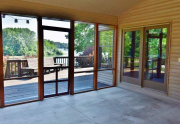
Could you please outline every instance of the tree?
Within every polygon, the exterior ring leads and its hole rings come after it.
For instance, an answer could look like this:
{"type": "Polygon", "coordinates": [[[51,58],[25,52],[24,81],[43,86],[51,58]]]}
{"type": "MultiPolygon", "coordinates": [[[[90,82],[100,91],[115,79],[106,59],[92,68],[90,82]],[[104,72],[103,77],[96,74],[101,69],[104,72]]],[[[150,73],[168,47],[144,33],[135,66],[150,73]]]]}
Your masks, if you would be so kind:
{"type": "Polygon", "coordinates": [[[82,52],[89,47],[95,46],[94,45],[94,26],[90,25],[92,24],[82,23],[76,23],[75,26],[75,44],[74,49],[75,47],[76,52],[82,52]]]}
{"type": "MultiPolygon", "coordinates": [[[[38,50],[37,46],[38,41],[37,43],[36,33],[35,32],[30,30],[27,28],[7,28],[3,29],[3,52],[4,56],[8,55],[13,56],[21,56],[25,55],[30,56],[37,56],[38,50]]],[[[56,42],[50,40],[46,40],[45,38],[44,43],[44,55],[47,56],[56,56],[64,54],[58,49],[57,45],[60,47],[67,47],[67,44],[56,44],[56,42]]]]}
{"type": "Polygon", "coordinates": [[[113,30],[109,30],[105,31],[101,31],[100,34],[100,46],[104,47],[102,48],[102,52],[105,56],[106,53],[108,53],[108,57],[112,57],[113,53],[112,54],[113,50],[113,41],[114,39],[113,34],[113,30]]]}
{"type": "Polygon", "coordinates": [[[35,32],[31,31],[27,28],[7,28],[3,29],[3,54],[6,55],[14,56],[31,55],[37,55],[37,43],[36,36],[35,32]]]}
{"type": "Polygon", "coordinates": [[[45,57],[52,56],[59,56],[64,54],[57,48],[57,47],[56,43],[53,41],[45,39],[44,42],[44,55],[45,57]]]}

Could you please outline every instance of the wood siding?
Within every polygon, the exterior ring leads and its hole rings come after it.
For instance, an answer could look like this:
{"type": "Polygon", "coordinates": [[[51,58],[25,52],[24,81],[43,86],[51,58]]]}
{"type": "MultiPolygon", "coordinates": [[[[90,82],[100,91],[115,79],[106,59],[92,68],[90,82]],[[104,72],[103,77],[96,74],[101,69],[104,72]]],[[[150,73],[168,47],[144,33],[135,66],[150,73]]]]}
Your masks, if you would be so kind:
{"type": "Polygon", "coordinates": [[[107,24],[117,25],[118,21],[118,17],[116,16],[107,15],[94,13],[82,11],[70,9],[57,7],[53,6],[49,6],[47,5],[34,3],[17,0],[1,0],[0,5],[0,11],[12,13],[22,14],[40,16],[51,17],[65,19],[70,19],[79,21],[92,22],[107,24]]]}
{"type": "MultiPolygon", "coordinates": [[[[126,27],[144,27],[152,25],[156,25],[168,23],[170,24],[170,49],[169,53],[170,53],[169,57],[169,61],[168,80],[169,81],[168,88],[168,95],[173,98],[178,99],[180,99],[180,63],[178,62],[178,58],[180,58],[180,1],[178,0],[145,0],[145,1],[125,13],[118,18],[118,19],[119,30],[126,27]]],[[[121,57],[121,38],[119,38],[119,47],[118,56],[121,57]]],[[[118,59],[118,78],[120,75],[120,59],[118,59]]]]}

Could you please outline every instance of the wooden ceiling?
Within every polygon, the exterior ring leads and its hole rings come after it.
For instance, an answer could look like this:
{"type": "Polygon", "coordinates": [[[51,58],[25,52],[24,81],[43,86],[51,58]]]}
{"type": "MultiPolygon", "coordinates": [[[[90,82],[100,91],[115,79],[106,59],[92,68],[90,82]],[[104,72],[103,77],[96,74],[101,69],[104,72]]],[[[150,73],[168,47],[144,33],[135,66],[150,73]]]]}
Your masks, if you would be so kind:
{"type": "Polygon", "coordinates": [[[104,14],[116,16],[119,16],[131,8],[135,6],[145,0],[21,0],[24,1],[36,3],[48,5],[59,7],[72,9],[77,10],[85,11],[90,12],[104,14]]]}

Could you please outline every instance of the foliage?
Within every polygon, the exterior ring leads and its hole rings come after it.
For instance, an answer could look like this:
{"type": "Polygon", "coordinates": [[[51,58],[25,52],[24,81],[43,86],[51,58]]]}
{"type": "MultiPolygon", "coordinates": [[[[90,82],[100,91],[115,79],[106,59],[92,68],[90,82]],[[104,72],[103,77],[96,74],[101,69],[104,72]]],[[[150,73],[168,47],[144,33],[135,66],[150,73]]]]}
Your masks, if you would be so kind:
{"type": "Polygon", "coordinates": [[[82,56],[89,56],[95,54],[93,53],[94,49],[94,46],[90,47],[88,47],[88,48],[84,50],[83,54],[79,55],[82,56]]]}
{"type": "Polygon", "coordinates": [[[113,49],[113,32],[114,34],[113,30],[108,30],[106,31],[101,31],[100,34],[100,47],[102,47],[102,51],[103,55],[107,55],[105,54],[108,53],[108,57],[112,57],[113,53],[112,53],[113,51],[112,47],[113,49]]]}
{"type": "MultiPolygon", "coordinates": [[[[4,29],[3,30],[3,53],[5,57],[6,55],[13,56],[37,56],[38,51],[37,44],[38,43],[36,38],[36,34],[35,32],[30,30],[27,28],[6,28],[4,29]]],[[[47,56],[52,56],[61,55],[63,54],[57,47],[55,42],[48,40],[45,39],[44,42],[44,55],[47,56]]],[[[66,46],[66,44],[62,44],[65,46],[66,46]]],[[[59,44],[58,44],[59,46],[61,45],[59,44]]]]}
{"type": "MultiPolygon", "coordinates": [[[[131,53],[132,45],[131,47],[132,43],[132,32],[125,32],[125,36],[124,49],[124,56],[127,57],[131,57],[131,53]]],[[[136,31],[135,34],[135,57],[139,57],[140,53],[140,31],[136,31]]]]}
{"type": "MultiPolygon", "coordinates": [[[[151,57],[159,57],[160,45],[160,39],[158,38],[148,38],[150,39],[146,39],[146,51],[148,50],[148,56],[151,57]],[[148,49],[147,47],[147,41],[148,43],[148,49]]],[[[129,32],[125,32],[125,36],[124,49],[124,56],[127,57],[131,57],[132,43],[132,33],[130,30],[129,32]]],[[[136,31],[135,36],[135,57],[139,57],[140,55],[140,31],[136,31]]],[[[166,53],[166,44],[167,38],[166,40],[167,34],[167,28],[163,28],[162,33],[163,31],[162,47],[162,57],[165,57],[166,53]]],[[[159,36],[161,32],[161,29],[153,29],[149,30],[149,32],[151,35],[152,36],[159,36]]],[[[148,35],[148,31],[147,34],[145,35],[148,35]]]]}
{"type": "Polygon", "coordinates": [[[37,55],[37,45],[36,36],[35,32],[31,31],[27,28],[7,28],[3,29],[3,54],[6,55],[14,56],[31,55],[37,55]]]}
{"type": "Polygon", "coordinates": [[[55,42],[55,43],[58,49],[59,48],[60,49],[61,48],[68,49],[68,44],[66,43],[55,42]]]}
{"type": "MultiPolygon", "coordinates": [[[[94,51],[94,26],[90,25],[92,24],[82,23],[76,23],[75,26],[75,48],[76,52],[83,52],[82,56],[83,55],[88,55],[94,51]]],[[[103,47],[102,50],[102,52],[105,56],[106,53],[108,53],[108,57],[112,57],[113,47],[112,49],[113,45],[113,30],[110,30],[106,31],[101,31],[100,34],[100,47],[103,47]],[[106,46],[104,47],[102,46],[106,46]]]]}
{"type": "Polygon", "coordinates": [[[57,47],[55,42],[50,40],[45,39],[44,42],[44,56],[58,56],[63,54],[57,47]]]}
{"type": "Polygon", "coordinates": [[[82,52],[89,47],[95,46],[94,45],[94,26],[90,25],[92,24],[82,23],[76,23],[75,26],[75,44],[74,48],[76,51],[77,52],[82,52]]]}

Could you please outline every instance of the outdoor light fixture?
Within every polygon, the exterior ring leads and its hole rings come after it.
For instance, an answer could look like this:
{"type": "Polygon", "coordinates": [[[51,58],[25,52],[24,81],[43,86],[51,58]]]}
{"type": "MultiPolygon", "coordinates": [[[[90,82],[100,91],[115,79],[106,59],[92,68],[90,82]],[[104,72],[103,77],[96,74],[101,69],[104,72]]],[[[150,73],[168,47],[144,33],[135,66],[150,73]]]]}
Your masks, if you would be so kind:
{"type": "Polygon", "coordinates": [[[29,24],[29,20],[26,20],[26,23],[29,24]]]}
{"type": "Polygon", "coordinates": [[[2,14],[2,17],[5,18],[5,14],[2,14]]]}
{"type": "Polygon", "coordinates": [[[14,23],[18,23],[18,20],[17,19],[13,20],[16,22],[14,23]]]}

